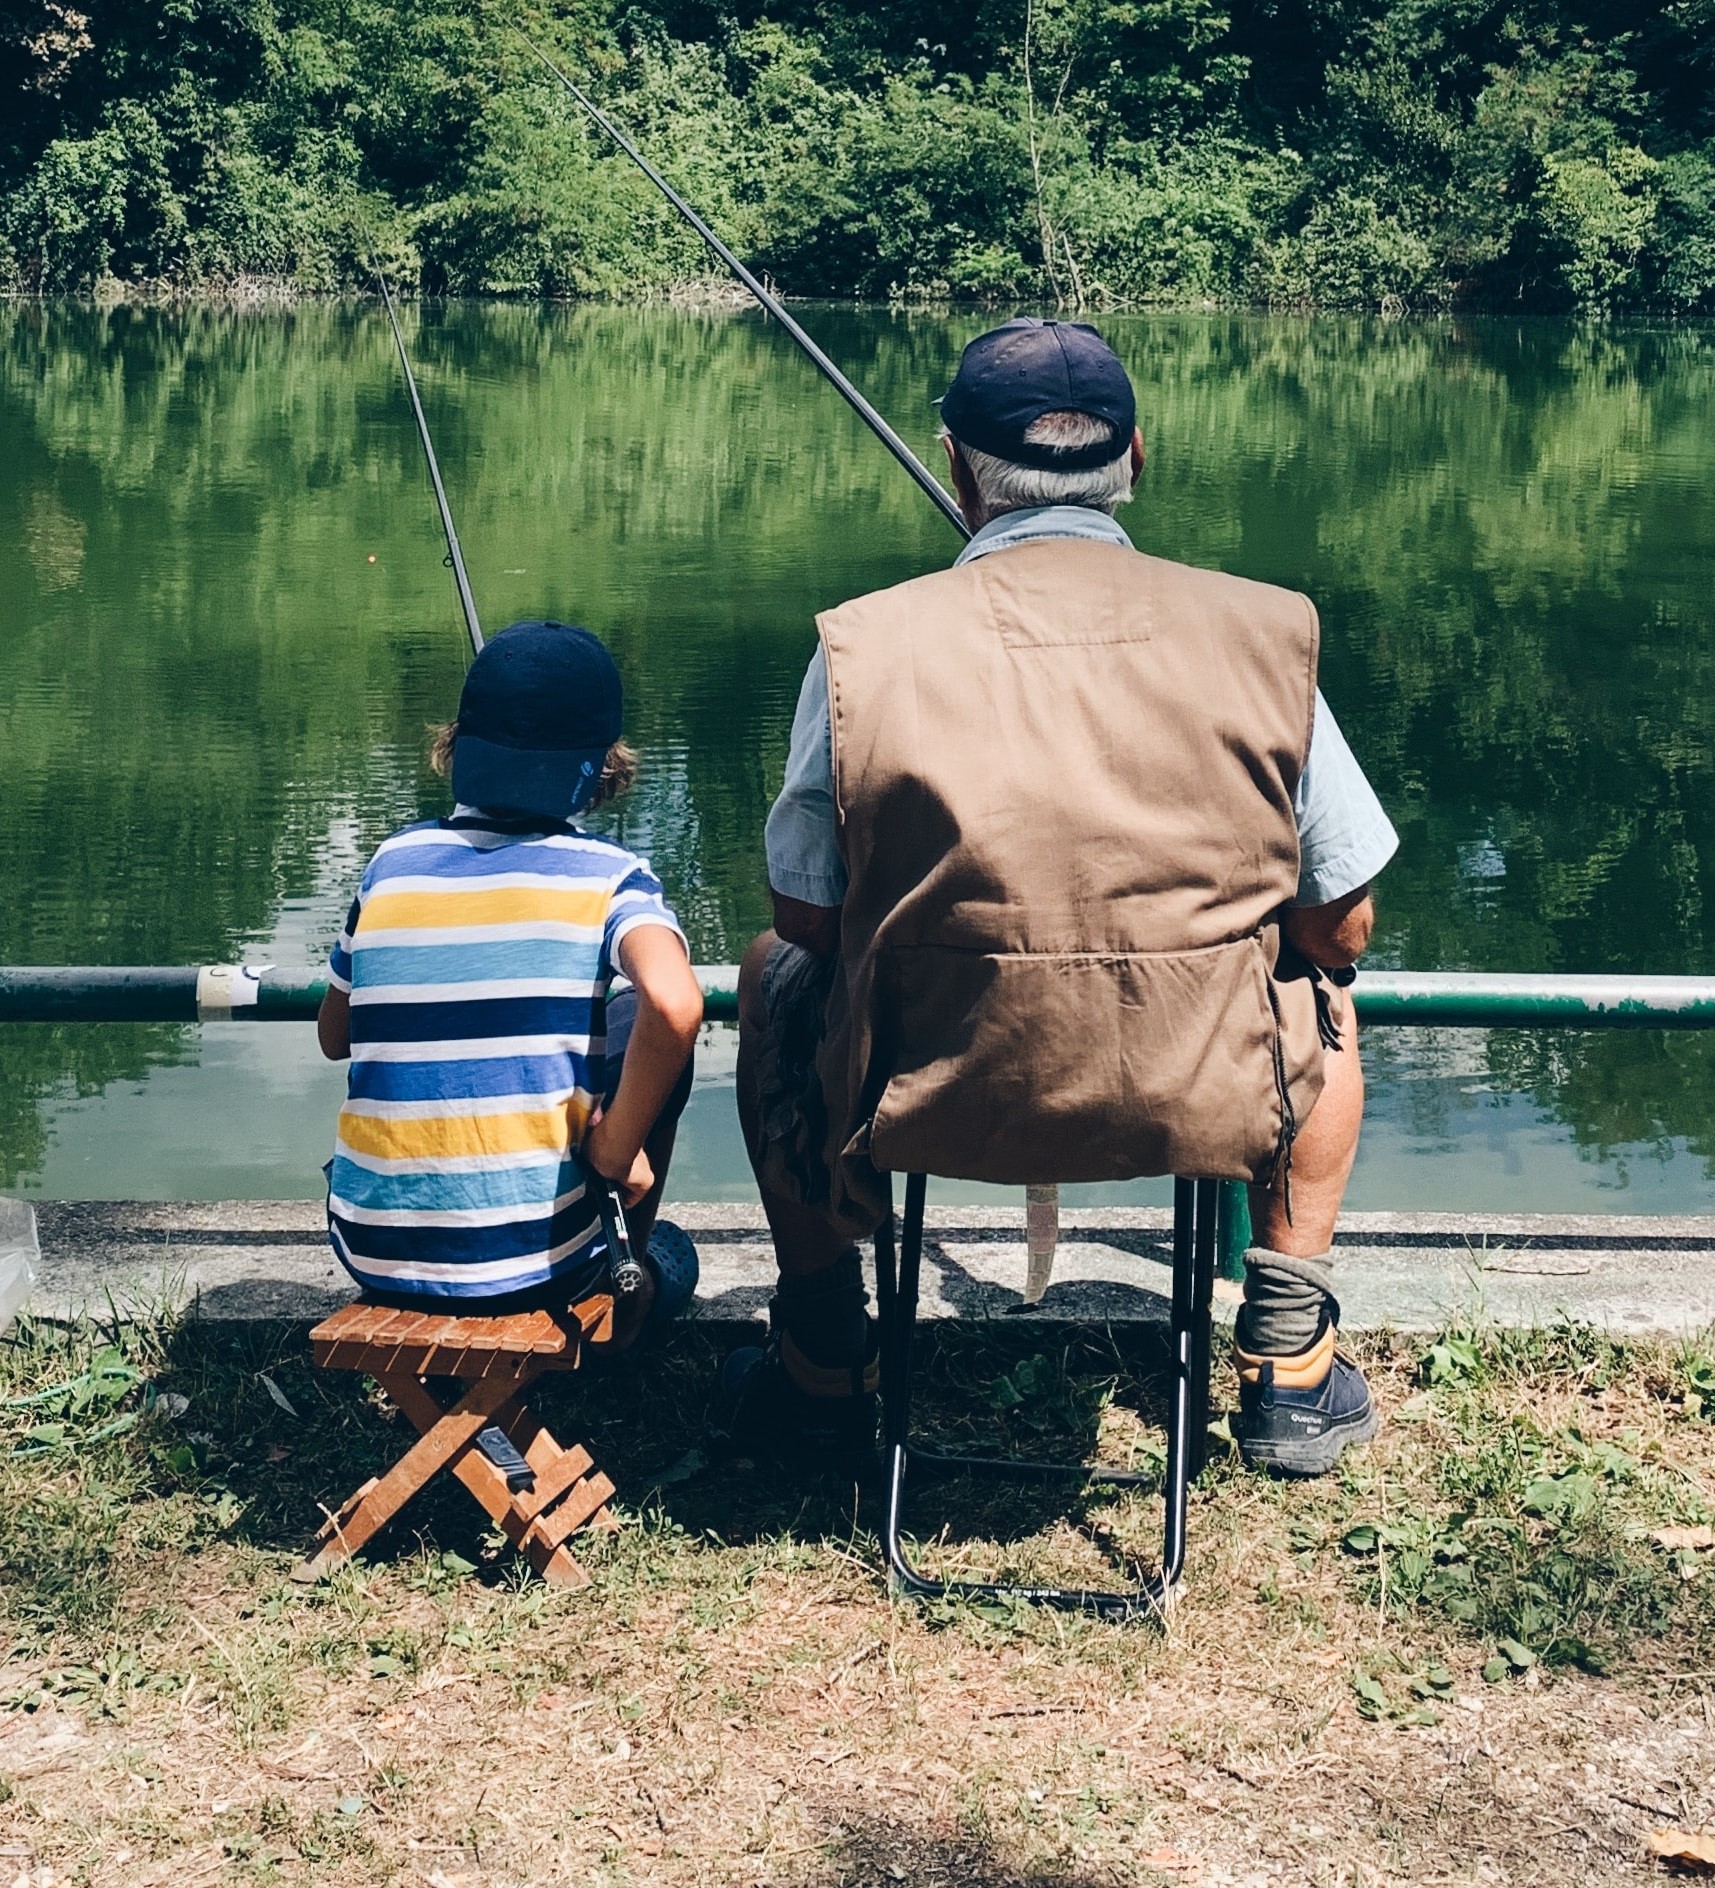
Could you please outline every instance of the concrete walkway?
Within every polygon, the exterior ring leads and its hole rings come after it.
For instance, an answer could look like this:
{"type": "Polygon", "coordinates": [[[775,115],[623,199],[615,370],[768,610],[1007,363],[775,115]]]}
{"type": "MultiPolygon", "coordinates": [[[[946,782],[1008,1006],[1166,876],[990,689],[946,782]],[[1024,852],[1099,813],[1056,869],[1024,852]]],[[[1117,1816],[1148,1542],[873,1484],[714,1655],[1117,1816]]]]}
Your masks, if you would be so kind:
{"type": "MultiPolygon", "coordinates": [[[[1434,1329],[1481,1307],[1493,1323],[1529,1325],[1571,1317],[1620,1333],[1684,1334],[1715,1325],[1715,1217],[1684,1218],[1353,1214],[1341,1225],[1338,1284],[1348,1328],[1434,1329]]],[[[38,1202],[44,1264],[33,1306],[43,1315],[65,1317],[195,1300],[203,1315],[219,1319],[314,1318],[348,1299],[352,1289],[327,1248],[319,1202],[38,1202]]],[[[1081,1209],[1065,1211],[1055,1279],[1042,1303],[1025,1314],[1040,1320],[1163,1321],[1170,1281],[1169,1215],[1163,1210],[1081,1209]]],[[[1017,1316],[1025,1266],[1022,1201],[1018,1209],[930,1208],[923,1309],[927,1317],[1017,1316]]],[[[771,1274],[770,1251],[758,1208],[675,1203],[668,1212],[696,1238],[704,1265],[697,1315],[711,1324],[739,1325],[763,1316],[771,1274]]],[[[1216,1308],[1236,1302],[1237,1287],[1222,1284],[1216,1308]]]]}

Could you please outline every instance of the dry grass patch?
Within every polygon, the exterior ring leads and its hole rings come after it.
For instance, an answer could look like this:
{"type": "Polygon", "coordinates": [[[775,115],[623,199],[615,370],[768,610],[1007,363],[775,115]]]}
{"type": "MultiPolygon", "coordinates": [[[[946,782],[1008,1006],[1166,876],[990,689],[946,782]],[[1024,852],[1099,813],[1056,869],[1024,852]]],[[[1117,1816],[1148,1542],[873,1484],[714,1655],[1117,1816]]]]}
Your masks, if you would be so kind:
{"type": "MultiPolygon", "coordinates": [[[[1188,1594],[1164,1632],[1006,1607],[896,1607],[877,1583],[870,1513],[837,1489],[801,1493],[758,1471],[706,1464],[700,1427],[717,1347],[694,1332],[623,1375],[550,1389],[543,1411],[589,1439],[632,1505],[620,1537],[584,1547],[592,1587],[566,1596],[531,1582],[455,1486],[420,1500],[374,1558],[307,1593],[285,1579],[318,1512],[402,1447],[399,1424],[358,1382],[308,1369],[302,1328],[163,1323],[106,1332],[24,1330],[0,1350],[0,1619],[0,1885],[330,1883],[444,1888],[703,1883],[795,1888],[1184,1882],[1276,1884],[1607,1883],[1649,1879],[1647,1830],[1715,1818],[1715,1581],[1696,1542],[1715,1517],[1714,1371],[1705,1352],[1614,1344],[1588,1331],[1447,1333],[1431,1347],[1378,1340],[1368,1359],[1390,1421],[1382,1441],[1324,1484],[1294,1487],[1248,1477],[1223,1453],[1196,1494],[1188,1594]]],[[[1157,1460],[1161,1356],[1150,1339],[1012,1329],[944,1332],[926,1345],[924,1417],[946,1437],[1157,1460]]],[[[960,1570],[1113,1581],[1154,1550],[1159,1502],[951,1484],[921,1494],[926,1558],[960,1570]]]]}

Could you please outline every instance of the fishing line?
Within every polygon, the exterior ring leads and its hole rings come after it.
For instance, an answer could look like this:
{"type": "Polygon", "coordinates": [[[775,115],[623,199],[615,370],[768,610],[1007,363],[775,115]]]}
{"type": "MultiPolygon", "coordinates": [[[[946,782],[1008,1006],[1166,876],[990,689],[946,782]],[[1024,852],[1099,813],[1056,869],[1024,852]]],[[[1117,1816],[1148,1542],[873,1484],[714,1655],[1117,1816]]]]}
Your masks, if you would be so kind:
{"type": "Polygon", "coordinates": [[[593,121],[635,163],[770,316],[780,324],[960,534],[967,539],[972,535],[952,496],[838,366],[689,203],[647,159],[623,130],[553,61],[522,32],[518,36],[593,121]]]}
{"type": "Polygon", "coordinates": [[[455,527],[417,385],[387,279],[366,239],[371,268],[381,291],[434,490],[447,547],[447,561],[453,572],[473,655],[484,648],[484,638],[455,527]]]}

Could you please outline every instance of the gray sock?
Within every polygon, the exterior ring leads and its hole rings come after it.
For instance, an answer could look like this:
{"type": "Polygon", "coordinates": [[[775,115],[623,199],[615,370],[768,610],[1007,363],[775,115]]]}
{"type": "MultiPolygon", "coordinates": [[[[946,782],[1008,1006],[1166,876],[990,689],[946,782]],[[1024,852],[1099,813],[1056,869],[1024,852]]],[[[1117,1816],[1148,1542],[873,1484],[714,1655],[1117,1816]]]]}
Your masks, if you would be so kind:
{"type": "Polygon", "coordinates": [[[1254,1246],[1245,1253],[1244,1301],[1235,1334],[1241,1347],[1254,1355],[1281,1357],[1299,1355],[1315,1343],[1324,1315],[1337,1319],[1339,1310],[1333,1294],[1333,1260],[1331,1252],[1312,1258],[1297,1257],[1254,1246]]]}

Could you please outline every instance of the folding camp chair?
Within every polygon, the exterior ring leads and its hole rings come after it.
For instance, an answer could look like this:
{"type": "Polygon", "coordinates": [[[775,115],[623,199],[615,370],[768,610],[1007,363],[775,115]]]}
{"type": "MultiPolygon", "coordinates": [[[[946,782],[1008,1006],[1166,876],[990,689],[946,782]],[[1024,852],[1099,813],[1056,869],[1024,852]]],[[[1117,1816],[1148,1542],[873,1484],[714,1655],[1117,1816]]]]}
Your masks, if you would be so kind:
{"type": "Polygon", "coordinates": [[[1165,1485],[1164,1543],[1159,1574],[1124,1592],[931,1579],[911,1565],[901,1541],[901,1517],[907,1471],[913,1464],[936,1470],[1043,1478],[1066,1477],[1108,1486],[1138,1486],[1154,1479],[1149,1475],[1069,1464],[952,1455],[912,1445],[909,1438],[912,1340],[917,1316],[927,1176],[908,1175],[897,1265],[892,1216],[876,1233],[878,1307],[882,1339],[882,1385],[887,1481],[883,1541],[888,1569],[897,1589],[922,1600],[948,1595],[1022,1600],[1122,1619],[1163,1613],[1183,1576],[1190,1487],[1206,1462],[1212,1302],[1217,1240],[1218,1182],[1175,1180],[1170,1338],[1172,1378],[1165,1485]]]}
{"type": "Polygon", "coordinates": [[[564,1449],[524,1404],[525,1393],[539,1375],[578,1368],[585,1342],[604,1340],[612,1331],[613,1299],[602,1293],[558,1311],[459,1316],[394,1308],[360,1296],[311,1331],[312,1354],[318,1366],[368,1372],[419,1431],[419,1439],[386,1474],[365,1483],[327,1521],[294,1578],[313,1581],[356,1554],[437,1472],[450,1470],[540,1574],[553,1585],[579,1586],[589,1578],[564,1544],[579,1527],[614,1527],[607,1504],[615,1486],[580,1445],[564,1449]],[[455,1379],[461,1393],[449,1406],[436,1388],[445,1379],[455,1379]]]}

